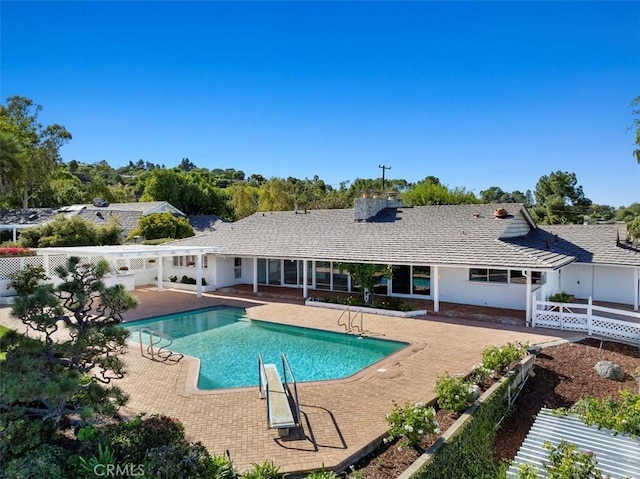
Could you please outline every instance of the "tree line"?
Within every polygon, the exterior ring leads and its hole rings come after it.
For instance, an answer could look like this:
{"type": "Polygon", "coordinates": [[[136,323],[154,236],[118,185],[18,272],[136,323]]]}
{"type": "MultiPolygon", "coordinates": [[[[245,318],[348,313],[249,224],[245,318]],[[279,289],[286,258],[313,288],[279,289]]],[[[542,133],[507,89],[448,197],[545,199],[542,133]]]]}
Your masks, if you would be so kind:
{"type": "MultiPolygon", "coordinates": [[[[72,139],[71,133],[59,124],[42,125],[38,118],[42,108],[26,97],[12,96],[0,108],[0,208],[56,207],[80,203],[89,203],[95,198],[103,198],[110,202],[167,201],[188,215],[213,214],[227,220],[238,220],[259,211],[348,208],[365,192],[382,190],[382,178],[358,178],[335,186],[327,184],[317,175],[309,179],[265,177],[255,173],[248,176],[243,171],[230,168],[201,168],[185,157],[173,168],[140,159],[115,169],[106,161],[90,164],[75,160],[64,162],[59,153],[61,147],[72,139]]],[[[463,187],[450,187],[433,175],[413,184],[403,179],[385,179],[385,190],[397,192],[407,206],[475,203],[526,203],[537,223],[548,224],[626,221],[633,231],[640,231],[640,202],[618,208],[593,203],[585,194],[574,172],[555,171],[541,177],[531,191],[506,191],[498,186],[490,186],[477,195],[463,187]]],[[[633,125],[637,130],[637,148],[632,154],[640,160],[640,119],[636,118],[633,125]]],[[[632,104],[634,116],[640,117],[639,96],[632,104]]]]}

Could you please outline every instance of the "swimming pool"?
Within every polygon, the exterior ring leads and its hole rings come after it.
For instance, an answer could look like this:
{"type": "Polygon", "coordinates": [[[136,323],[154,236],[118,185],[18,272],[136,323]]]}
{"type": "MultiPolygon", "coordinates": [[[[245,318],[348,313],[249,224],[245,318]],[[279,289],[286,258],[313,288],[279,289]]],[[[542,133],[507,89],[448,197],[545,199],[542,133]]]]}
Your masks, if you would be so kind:
{"type": "Polygon", "coordinates": [[[258,382],[257,355],[262,354],[265,363],[272,363],[281,368],[280,353],[286,354],[298,382],[346,378],[405,347],[408,343],[331,332],[254,320],[250,320],[242,308],[214,307],[127,323],[122,325],[131,332],[130,339],[138,343],[140,328],[148,328],[160,331],[171,336],[174,341],[170,347],[172,351],[199,358],[201,367],[197,387],[204,390],[256,386],[258,382]]]}

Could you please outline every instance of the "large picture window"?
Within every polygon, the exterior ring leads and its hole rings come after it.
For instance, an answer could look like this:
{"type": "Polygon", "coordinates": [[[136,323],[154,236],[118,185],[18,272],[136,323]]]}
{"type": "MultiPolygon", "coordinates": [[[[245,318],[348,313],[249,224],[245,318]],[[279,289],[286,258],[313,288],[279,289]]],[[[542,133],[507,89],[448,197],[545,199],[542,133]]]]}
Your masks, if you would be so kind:
{"type": "Polygon", "coordinates": [[[421,267],[417,266],[413,266],[412,285],[412,290],[413,294],[427,295],[431,295],[430,286],[430,267],[428,266],[421,267]]]}

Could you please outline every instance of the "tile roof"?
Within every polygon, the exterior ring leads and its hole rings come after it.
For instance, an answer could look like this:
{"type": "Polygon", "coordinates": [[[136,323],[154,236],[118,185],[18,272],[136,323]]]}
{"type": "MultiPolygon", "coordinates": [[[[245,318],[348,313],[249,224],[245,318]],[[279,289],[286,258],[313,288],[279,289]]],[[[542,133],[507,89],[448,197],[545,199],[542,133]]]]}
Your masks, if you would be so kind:
{"type": "Polygon", "coordinates": [[[618,238],[626,238],[626,227],[622,224],[608,224],[606,225],[547,225],[539,227],[525,236],[504,240],[525,254],[541,257],[550,256],[559,252],[575,257],[577,262],[586,263],[631,266],[640,266],[640,251],[618,238]]]}
{"type": "Polygon", "coordinates": [[[537,268],[556,268],[576,260],[573,256],[561,250],[539,251],[529,246],[519,244],[511,238],[499,239],[514,223],[526,221],[529,216],[522,204],[503,204],[499,205],[448,205],[405,208],[386,208],[368,222],[355,222],[353,209],[329,210],[310,210],[306,212],[272,212],[258,213],[237,222],[221,225],[215,232],[179,241],[182,244],[219,247],[221,255],[274,257],[391,264],[490,265],[498,267],[537,268]],[[510,214],[504,218],[494,218],[493,211],[504,207],[510,214]]]}
{"type": "Polygon", "coordinates": [[[0,225],[21,225],[34,226],[42,224],[54,218],[59,212],[59,210],[55,208],[32,208],[26,210],[20,209],[0,210],[0,225]]]}
{"type": "Polygon", "coordinates": [[[101,226],[106,226],[112,218],[116,218],[118,223],[126,232],[137,227],[138,219],[144,214],[140,211],[120,210],[97,207],[90,207],[92,208],[83,209],[77,212],[76,216],[84,219],[94,224],[101,226]]]}
{"type": "Polygon", "coordinates": [[[166,201],[154,201],[152,202],[141,202],[119,203],[112,203],[107,206],[95,206],[92,204],[77,204],[62,208],[61,211],[68,210],[92,210],[123,211],[134,211],[139,212],[142,214],[148,214],[159,208],[166,206],[176,209],[166,201]]]}

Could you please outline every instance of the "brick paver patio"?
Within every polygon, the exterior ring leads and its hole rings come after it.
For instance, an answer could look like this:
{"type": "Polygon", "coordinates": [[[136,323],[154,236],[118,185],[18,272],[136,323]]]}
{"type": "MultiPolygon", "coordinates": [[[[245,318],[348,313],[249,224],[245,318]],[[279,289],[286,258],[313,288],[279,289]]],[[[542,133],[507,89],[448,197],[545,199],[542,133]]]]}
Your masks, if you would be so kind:
{"type": "MultiPolygon", "coordinates": [[[[390,412],[393,403],[428,401],[434,398],[435,378],[442,373],[467,373],[480,359],[485,346],[517,341],[541,344],[572,335],[563,332],[428,316],[416,320],[364,314],[364,328],[367,335],[409,342],[407,348],[347,380],[298,384],[303,429],[281,439],[276,431],[267,428],[265,402],[259,398],[257,388],[202,392],[187,386],[188,379],[193,383],[195,362],[186,358],[174,365],[162,364],[142,357],[134,346],[126,356],[127,376],[115,383],[131,396],[125,412],[132,415],[140,412],[165,414],[181,419],[190,440],[202,442],[211,453],[221,454],[228,450],[239,471],[270,458],[283,474],[322,468],[343,469],[352,463],[371,444],[383,437],[386,431],[385,415],[390,412]]],[[[211,293],[197,299],[193,293],[140,288],[135,291],[141,305],[125,317],[129,320],[220,304],[245,307],[250,318],[342,332],[336,323],[339,312],[333,310],[309,307],[286,301],[273,302],[254,297],[235,297],[211,293]]],[[[9,308],[1,308],[0,324],[16,325],[9,317],[9,308]]]]}

